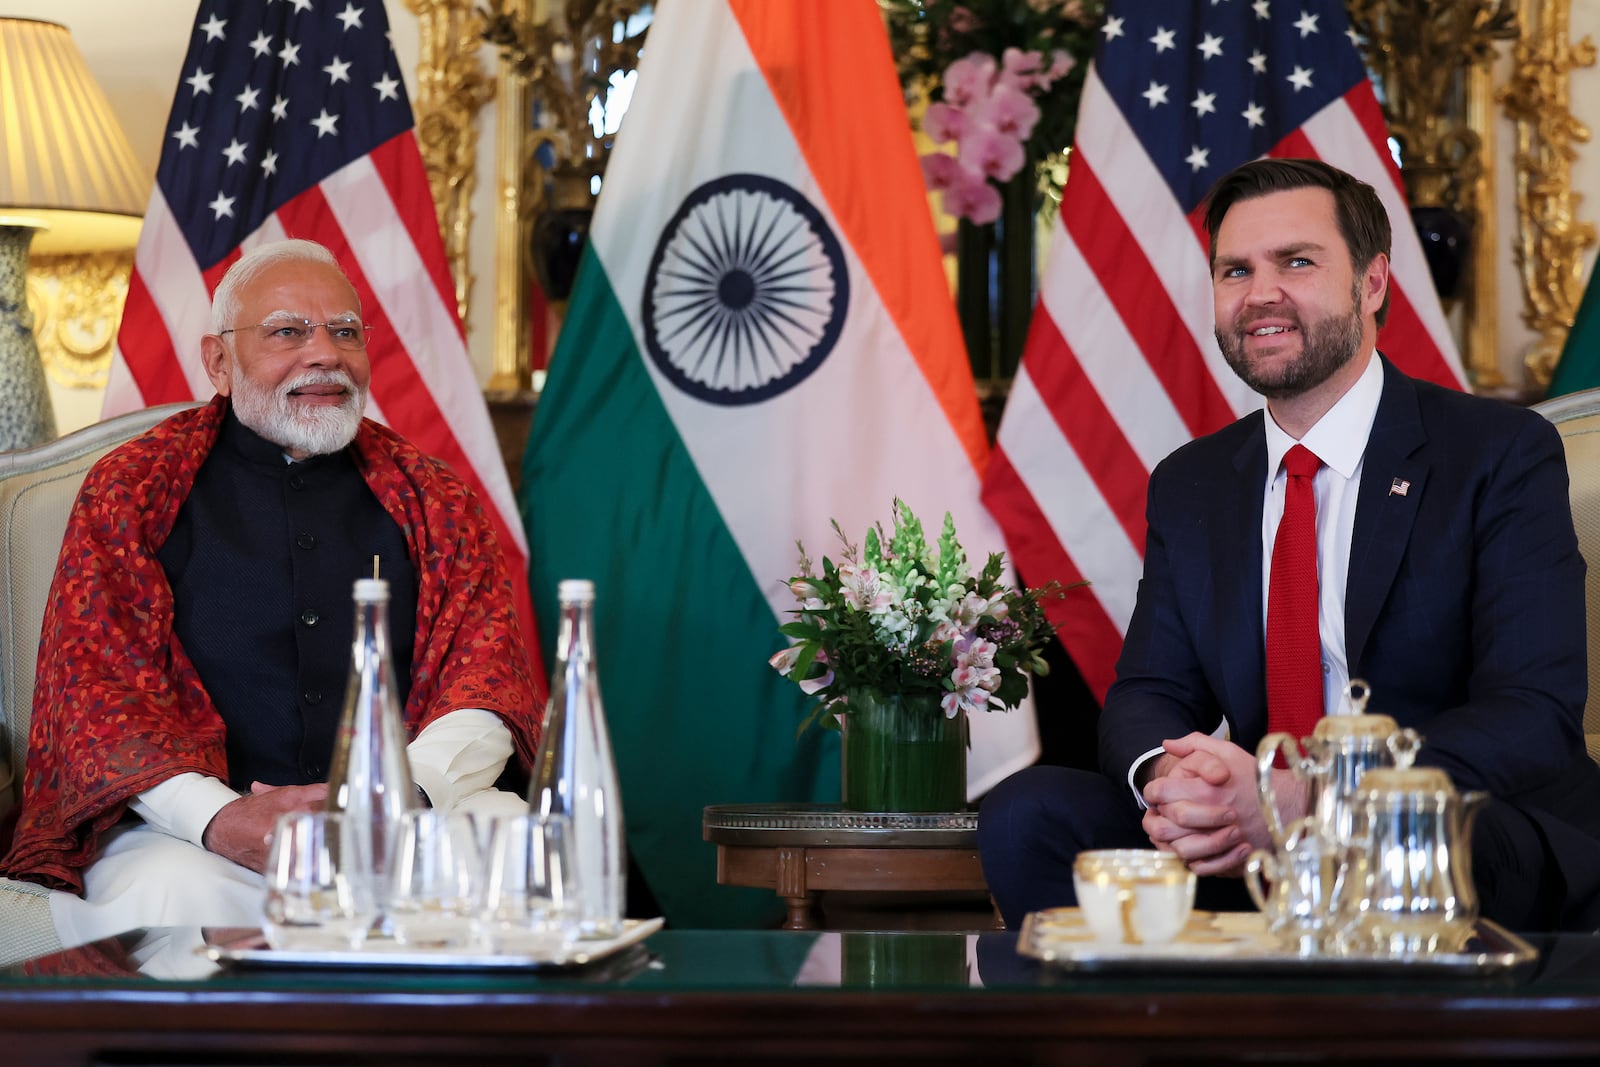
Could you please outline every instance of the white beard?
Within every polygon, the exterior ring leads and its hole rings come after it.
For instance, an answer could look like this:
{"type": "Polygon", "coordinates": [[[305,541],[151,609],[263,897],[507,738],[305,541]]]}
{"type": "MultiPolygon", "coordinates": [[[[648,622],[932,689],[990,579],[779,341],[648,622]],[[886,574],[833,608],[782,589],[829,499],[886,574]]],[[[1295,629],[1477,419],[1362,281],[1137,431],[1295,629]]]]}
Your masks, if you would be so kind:
{"type": "Polygon", "coordinates": [[[264,438],[288,450],[314,455],[335,453],[349,445],[359,428],[366,402],[366,391],[357,389],[353,379],[344,371],[311,371],[294,379],[276,391],[258,385],[241,373],[236,362],[231,371],[232,407],[240,422],[264,438]],[[340,385],[348,391],[339,406],[300,406],[288,395],[295,390],[314,385],[340,385]]]}

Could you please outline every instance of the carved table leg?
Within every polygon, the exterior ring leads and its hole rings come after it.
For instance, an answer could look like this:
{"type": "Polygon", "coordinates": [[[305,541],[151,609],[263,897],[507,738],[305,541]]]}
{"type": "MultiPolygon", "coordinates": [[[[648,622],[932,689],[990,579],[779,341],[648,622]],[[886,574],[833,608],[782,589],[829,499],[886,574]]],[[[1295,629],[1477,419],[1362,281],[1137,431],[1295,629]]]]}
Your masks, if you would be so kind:
{"type": "Polygon", "coordinates": [[[813,928],[812,915],[816,894],[807,891],[807,859],[805,848],[781,848],[776,851],[775,888],[779,896],[784,898],[788,907],[788,914],[785,929],[803,930],[813,928]]]}

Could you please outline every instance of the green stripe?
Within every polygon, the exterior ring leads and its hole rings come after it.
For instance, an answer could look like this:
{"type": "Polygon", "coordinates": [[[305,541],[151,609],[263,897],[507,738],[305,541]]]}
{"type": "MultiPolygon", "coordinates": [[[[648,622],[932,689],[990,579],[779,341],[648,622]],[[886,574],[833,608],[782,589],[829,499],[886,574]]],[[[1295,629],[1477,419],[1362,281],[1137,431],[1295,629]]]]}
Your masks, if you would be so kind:
{"type": "MultiPolygon", "coordinates": [[[[793,733],[806,712],[803,696],[767,665],[767,658],[786,643],[758,585],[785,575],[751,575],[661,402],[639,354],[628,322],[592,246],[586,251],[535,416],[524,463],[521,507],[530,545],[530,580],[539,619],[555,620],[555,587],[562,578],[593,578],[597,587],[596,636],[603,694],[622,785],[630,848],[670,923],[681,928],[769,924],[780,912],[773,892],[717,888],[714,846],[701,840],[701,809],[707,804],[838,798],[837,735],[812,730],[797,743],[793,733]]],[[[548,663],[553,664],[553,620],[540,633],[548,663]]],[[[773,472],[773,492],[783,492],[782,472],[773,472]]]]}

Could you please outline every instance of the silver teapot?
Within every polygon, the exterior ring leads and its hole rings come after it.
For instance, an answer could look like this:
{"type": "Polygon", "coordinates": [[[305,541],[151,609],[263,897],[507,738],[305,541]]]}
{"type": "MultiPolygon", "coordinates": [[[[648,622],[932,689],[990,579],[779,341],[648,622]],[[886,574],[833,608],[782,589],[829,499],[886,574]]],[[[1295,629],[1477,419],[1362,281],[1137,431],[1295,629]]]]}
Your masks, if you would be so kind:
{"type": "Polygon", "coordinates": [[[1310,737],[1298,740],[1286,733],[1272,733],[1263,738],[1257,749],[1258,791],[1263,813],[1277,848],[1281,851],[1288,834],[1279,813],[1272,772],[1279,755],[1297,780],[1305,782],[1308,793],[1307,813],[1322,836],[1330,842],[1349,844],[1352,839],[1352,796],[1365,774],[1375,768],[1393,766],[1396,738],[1416,739],[1415,731],[1400,729],[1393,717],[1365,712],[1371,689],[1361,679],[1351,679],[1344,692],[1352,708],[1351,714],[1328,715],[1318,721],[1310,737]]]}
{"type": "Polygon", "coordinates": [[[1395,744],[1395,767],[1369,770],[1353,794],[1351,860],[1347,876],[1347,920],[1338,938],[1341,953],[1400,957],[1461,951],[1473,933],[1479,905],[1471,873],[1470,850],[1472,826],[1489,794],[1478,792],[1458,794],[1443,770],[1410,766],[1422,742],[1414,733],[1395,744]]]}

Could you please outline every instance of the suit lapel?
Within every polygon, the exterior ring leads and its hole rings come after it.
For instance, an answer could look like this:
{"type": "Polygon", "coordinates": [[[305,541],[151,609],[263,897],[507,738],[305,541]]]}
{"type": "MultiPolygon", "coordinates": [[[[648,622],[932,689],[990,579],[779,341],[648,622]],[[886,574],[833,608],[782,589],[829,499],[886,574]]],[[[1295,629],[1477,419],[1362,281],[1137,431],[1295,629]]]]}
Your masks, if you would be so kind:
{"type": "Polygon", "coordinates": [[[1351,544],[1345,604],[1346,656],[1352,678],[1362,669],[1366,647],[1379,612],[1387,598],[1408,543],[1429,470],[1428,463],[1414,455],[1427,439],[1420,415],[1414,384],[1384,359],[1384,389],[1364,456],[1351,544]]]}
{"type": "Polygon", "coordinates": [[[1233,456],[1232,475],[1217,487],[1218,538],[1210,548],[1215,587],[1217,636],[1225,691],[1219,695],[1233,722],[1235,737],[1266,725],[1262,571],[1263,567],[1261,529],[1266,468],[1266,451],[1262,412],[1256,413],[1254,429],[1233,456]]]}

